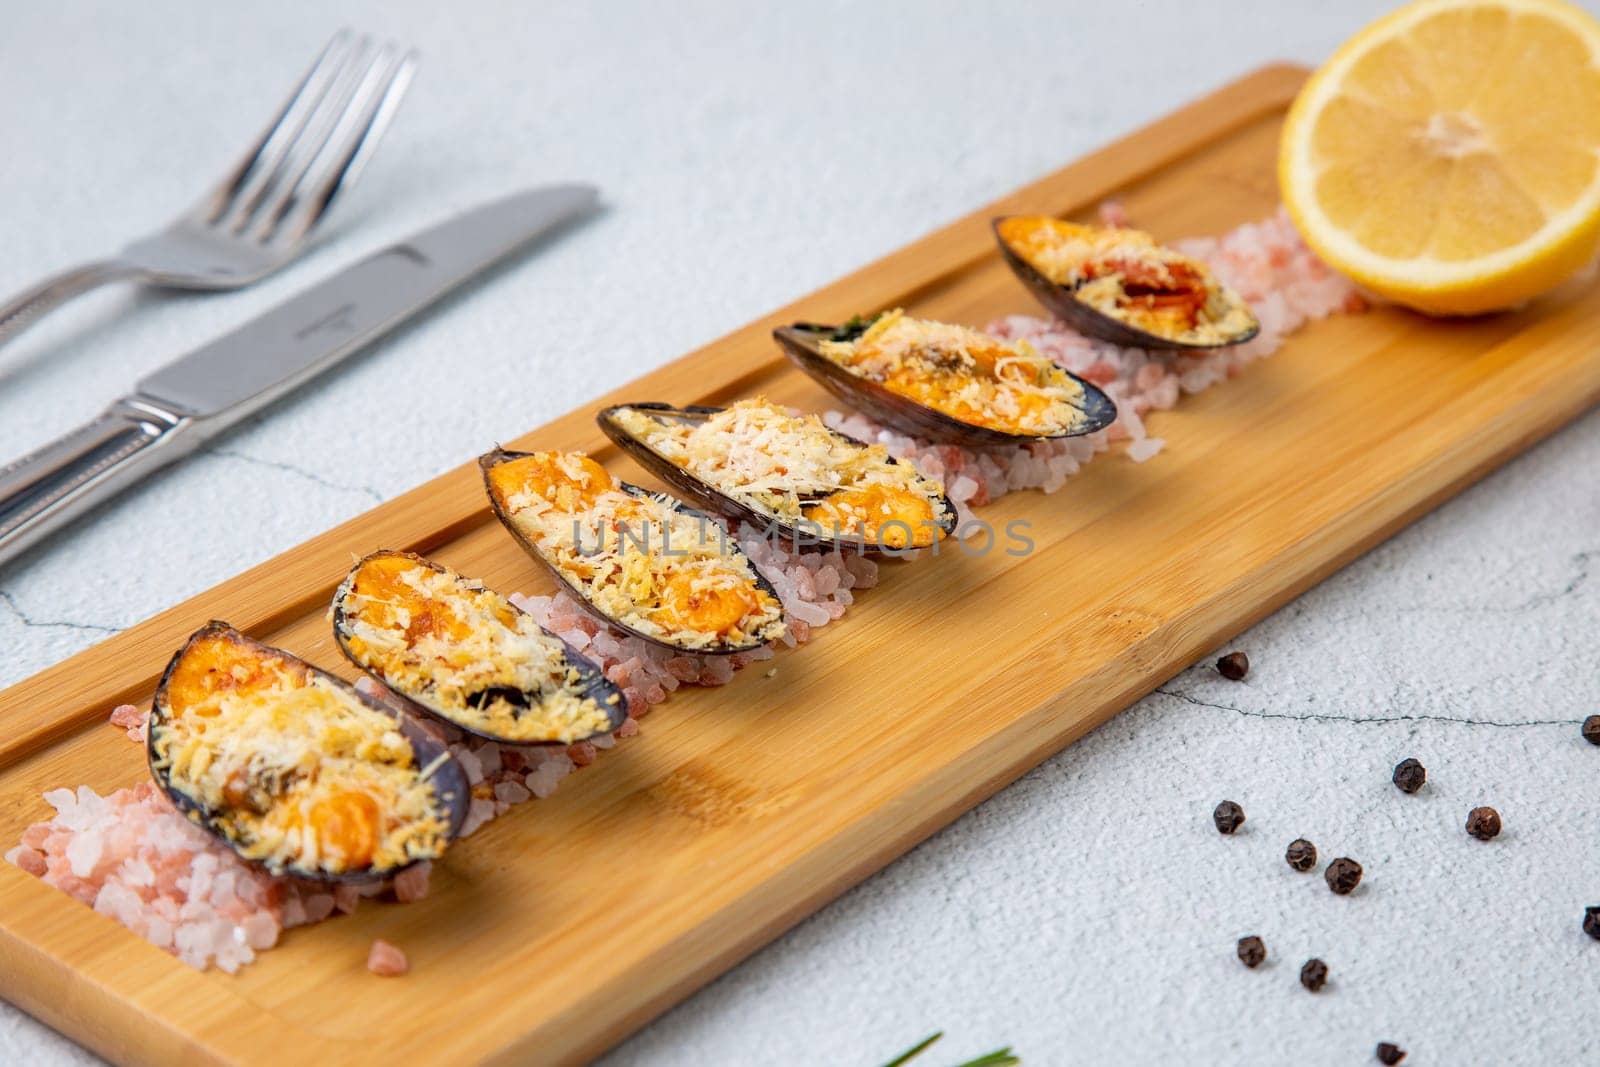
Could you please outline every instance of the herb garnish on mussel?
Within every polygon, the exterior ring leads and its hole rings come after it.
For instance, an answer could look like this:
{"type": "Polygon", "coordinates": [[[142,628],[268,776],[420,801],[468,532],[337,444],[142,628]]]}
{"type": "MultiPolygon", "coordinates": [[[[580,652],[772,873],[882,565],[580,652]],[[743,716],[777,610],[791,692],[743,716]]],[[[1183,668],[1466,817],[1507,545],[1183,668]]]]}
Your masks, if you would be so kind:
{"type": "Polygon", "coordinates": [[[773,334],[795,365],[841,399],[889,428],[937,442],[980,447],[1014,446],[1040,440],[1086,434],[1108,427],[1117,415],[1114,404],[1100,389],[1060,368],[1023,341],[1012,343],[965,327],[913,318],[895,309],[869,319],[855,319],[841,327],[802,324],[776,329],[773,334]]]}
{"type": "Polygon", "coordinates": [[[220,621],[196,631],[168,664],[156,693],[149,722],[147,752],[153,779],[181,810],[243,858],[271,872],[330,882],[360,882],[388,878],[414,863],[438,858],[464,823],[471,793],[462,770],[438,737],[419,722],[362,695],[351,686],[288,653],[253,640],[220,621]]]}
{"type": "Polygon", "coordinates": [[[1160,245],[1146,232],[1130,229],[1083,226],[1044,216],[1012,216],[995,219],[992,227],[1004,259],[1033,295],[1050,311],[1081,333],[1124,346],[1159,349],[1202,350],[1243,343],[1256,335],[1260,325],[1242,297],[1216,279],[1205,263],[1160,245]]]}
{"type": "Polygon", "coordinates": [[[407,552],[381,551],[360,559],[336,592],[333,603],[333,625],[338,646],[355,665],[427,713],[477,736],[515,744],[572,743],[618,729],[628,709],[619,689],[607,680],[599,667],[543,628],[504,597],[434,562],[407,552]]]}
{"type": "Polygon", "coordinates": [[[783,636],[787,628],[779,597],[720,522],[665,495],[613,480],[605,469],[581,452],[516,453],[498,449],[479,458],[492,508],[511,534],[587,608],[618,628],[656,644],[690,653],[721,654],[749,651],[783,636]]]}
{"type": "Polygon", "coordinates": [[[618,405],[601,410],[596,419],[605,434],[687,500],[793,543],[871,551],[892,551],[929,546],[953,532],[957,513],[938,482],[921,476],[910,464],[897,462],[883,445],[867,445],[828,428],[816,415],[799,416],[758,396],[726,408],[702,407],[675,408],[658,402],[618,405]]]}

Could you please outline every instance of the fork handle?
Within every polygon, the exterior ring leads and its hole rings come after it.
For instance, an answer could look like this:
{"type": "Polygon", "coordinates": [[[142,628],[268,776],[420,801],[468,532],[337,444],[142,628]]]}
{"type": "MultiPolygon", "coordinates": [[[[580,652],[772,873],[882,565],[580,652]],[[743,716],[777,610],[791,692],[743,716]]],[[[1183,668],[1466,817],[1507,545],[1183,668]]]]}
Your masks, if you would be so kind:
{"type": "Polygon", "coordinates": [[[108,283],[134,276],[138,269],[118,258],[90,263],[54,274],[0,305],[0,346],[5,344],[46,313],[76,296],[108,283]]]}
{"type": "Polygon", "coordinates": [[[5,563],[42,538],[101,501],[197,446],[191,420],[137,394],[119,400],[93,421],[0,469],[0,564],[5,563]]]}

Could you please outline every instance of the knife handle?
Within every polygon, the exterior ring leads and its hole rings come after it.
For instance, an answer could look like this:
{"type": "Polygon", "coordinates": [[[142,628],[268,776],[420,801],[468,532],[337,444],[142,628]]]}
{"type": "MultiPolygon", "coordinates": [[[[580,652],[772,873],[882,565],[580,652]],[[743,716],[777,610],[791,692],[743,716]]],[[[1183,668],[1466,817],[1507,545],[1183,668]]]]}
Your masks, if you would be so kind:
{"type": "Polygon", "coordinates": [[[73,518],[189,450],[177,445],[190,421],[138,396],[120,399],[92,422],[0,469],[0,565],[8,561],[73,518]]]}

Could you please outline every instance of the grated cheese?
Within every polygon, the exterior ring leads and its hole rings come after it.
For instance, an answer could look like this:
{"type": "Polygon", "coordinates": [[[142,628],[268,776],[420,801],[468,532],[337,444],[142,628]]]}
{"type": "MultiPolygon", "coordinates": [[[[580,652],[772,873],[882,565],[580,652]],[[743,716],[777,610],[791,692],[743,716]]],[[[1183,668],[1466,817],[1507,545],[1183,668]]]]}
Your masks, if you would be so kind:
{"type": "Polygon", "coordinates": [[[419,769],[412,746],[392,718],[364,703],[348,689],[287,654],[249,642],[234,631],[217,629],[190,640],[159,695],[150,730],[153,768],[208,815],[244,859],[260,862],[275,874],[287,869],[336,875],[368,869],[388,870],[441,855],[447,843],[447,828],[431,778],[433,767],[419,769]]]}
{"type": "Polygon", "coordinates": [[[918,547],[942,538],[948,513],[941,484],[918,474],[912,465],[893,462],[885,445],[863,445],[828,429],[817,416],[797,416],[761,397],[740,401],[697,424],[647,409],[622,408],[613,417],[626,432],[721,494],[788,525],[809,521],[828,527],[827,519],[839,519],[833,535],[847,534],[877,545],[884,540],[880,523],[893,520],[912,527],[918,547]],[[864,503],[870,500],[879,506],[869,513],[864,503]]]}
{"type": "Polygon", "coordinates": [[[969,424],[1019,435],[1054,436],[1070,433],[1082,423],[1083,386],[1024,341],[1012,344],[967,327],[913,318],[897,308],[878,317],[859,339],[852,341],[823,341],[820,354],[859,376],[878,383],[900,395],[969,424]]]}
{"type": "Polygon", "coordinates": [[[1140,230],[1082,226],[1043,216],[1008,218],[1001,223],[1000,236],[1016,253],[1052,282],[1073,289],[1076,299],[1099,312],[1141,330],[1184,344],[1213,345],[1252,332],[1257,323],[1246,302],[1214,278],[1205,263],[1158,244],[1151,235],[1140,230]],[[1144,287],[1169,288],[1175,293],[1192,293],[1198,285],[1197,301],[1173,304],[1128,293],[1128,269],[1137,266],[1144,287]]]}
{"type": "Polygon", "coordinates": [[[786,628],[780,602],[758,583],[754,569],[720,523],[680,511],[669,496],[635,496],[616,487],[604,470],[581,453],[536,453],[500,463],[490,470],[491,489],[508,521],[534,546],[541,556],[601,614],[640,634],[693,652],[780,639],[786,628]]]}
{"type": "Polygon", "coordinates": [[[587,692],[586,677],[560,640],[542,630],[535,621],[484,585],[405,553],[381,553],[362,560],[336,593],[335,604],[345,646],[358,666],[375,674],[384,684],[467,729],[515,743],[573,743],[605,731],[622,696],[608,685],[601,690],[606,707],[587,692]],[[508,694],[522,694],[520,703],[508,694]]]}

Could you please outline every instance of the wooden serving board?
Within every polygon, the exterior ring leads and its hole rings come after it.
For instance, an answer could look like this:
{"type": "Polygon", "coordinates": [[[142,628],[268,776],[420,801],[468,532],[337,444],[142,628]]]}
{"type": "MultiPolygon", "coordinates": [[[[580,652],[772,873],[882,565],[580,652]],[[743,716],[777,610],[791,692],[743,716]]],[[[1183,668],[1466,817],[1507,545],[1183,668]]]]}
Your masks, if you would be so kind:
{"type": "MultiPolygon", "coordinates": [[[[1055,494],[1015,493],[982,511],[989,522],[1029,521],[1037,551],[885,565],[882,583],[811,644],[718,689],[680,691],[644,721],[643,732],[565,782],[553,798],[520,806],[456,847],[435,870],[432,895],[416,906],[368,904],[351,917],[292,932],[238,976],[197,972],[23,872],[0,863],[0,994],[104,1055],[119,1061],[463,1061],[580,1062],[606,1047],[1259,618],[1588,407],[1600,394],[1600,303],[1568,292],[1513,315],[1447,324],[1388,309],[1314,323],[1244,375],[1152,419],[1169,448],[1146,465],[1104,456],[1055,494]],[[380,936],[404,947],[414,970],[403,980],[379,980],[363,970],[368,944],[380,936]]],[[[784,362],[767,335],[774,325],[900,305],[937,318],[979,324],[998,314],[1036,309],[993,251],[987,220],[1004,211],[1086,214],[1112,193],[1160,237],[1216,233],[1274,211],[1277,127],[1305,71],[1269,67],[818,292],[510,444],[589,450],[618,471],[638,477],[594,427],[592,412],[609,402],[721,403],[756,392],[815,411],[831,401],[784,362]]],[[[431,555],[502,590],[549,591],[549,582],[488,515],[476,470],[468,464],[0,694],[0,849],[45,812],[41,791],[84,782],[103,792],[143,778],[142,753],[104,720],[117,702],[147,702],[159,669],[189,631],[216,616],[331,668],[340,665],[323,612],[353,553],[398,546],[431,555]]]]}

